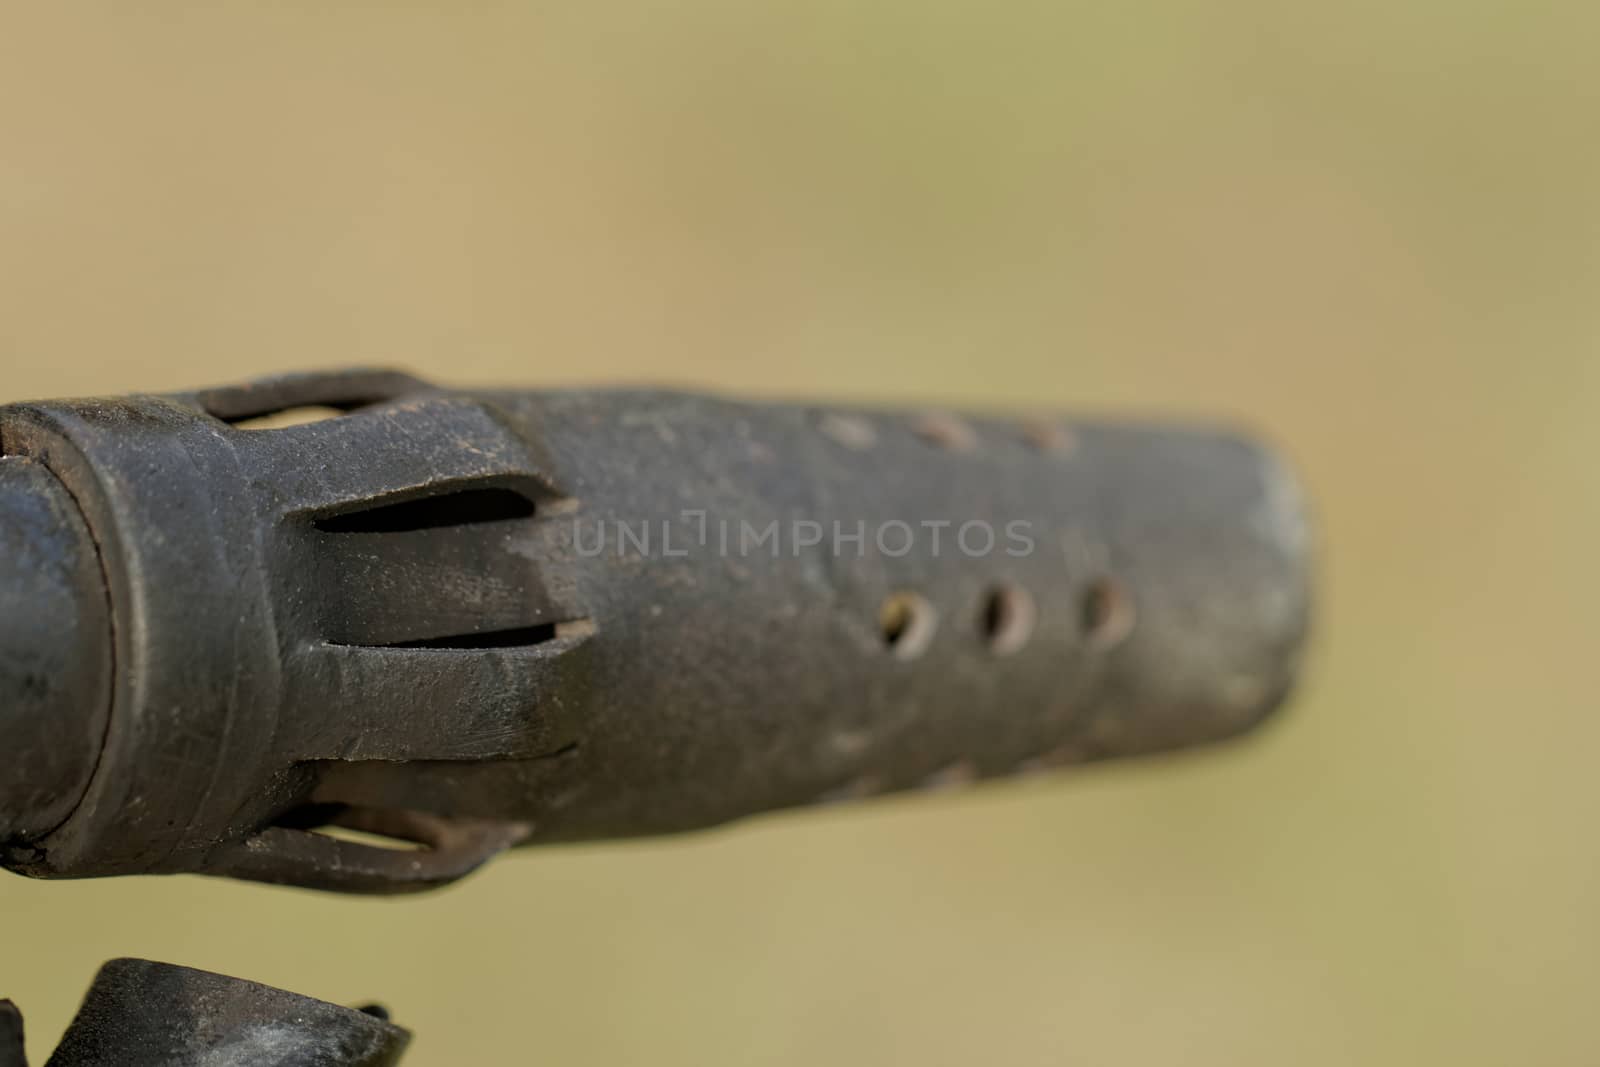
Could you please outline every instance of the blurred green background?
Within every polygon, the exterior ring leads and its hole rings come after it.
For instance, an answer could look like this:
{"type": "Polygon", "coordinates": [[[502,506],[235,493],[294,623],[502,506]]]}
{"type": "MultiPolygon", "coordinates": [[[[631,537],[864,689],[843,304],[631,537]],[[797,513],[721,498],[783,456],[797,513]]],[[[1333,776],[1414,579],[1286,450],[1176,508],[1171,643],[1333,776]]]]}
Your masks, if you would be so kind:
{"type": "Polygon", "coordinates": [[[1092,770],[1041,784],[776,819],[682,840],[524,853],[437,897],[356,901],[189,878],[46,884],[0,879],[0,986],[28,1010],[35,1056],[52,1045],[99,962],[130,953],[236,974],[342,1002],[381,998],[418,1032],[416,1067],[482,1063],[665,1064],[1594,1065],[1600,1058],[1594,1007],[1600,930],[1593,641],[1600,506],[1593,455],[1600,442],[1600,6],[1578,2],[1030,2],[635,0],[605,4],[5,4],[0,33],[0,398],[168,389],[319,365],[381,362],[462,384],[666,381],[775,394],[1245,419],[1286,446],[1314,488],[1325,551],[1319,639],[1307,687],[1278,727],[1228,751],[1092,770]]]}

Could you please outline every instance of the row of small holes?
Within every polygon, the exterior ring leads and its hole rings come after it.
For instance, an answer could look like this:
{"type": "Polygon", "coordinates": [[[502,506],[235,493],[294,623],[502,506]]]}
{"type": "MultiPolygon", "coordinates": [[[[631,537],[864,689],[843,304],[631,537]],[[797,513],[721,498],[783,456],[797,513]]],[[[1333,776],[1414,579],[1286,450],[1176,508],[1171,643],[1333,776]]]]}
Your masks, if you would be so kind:
{"type": "MultiPolygon", "coordinates": [[[[957,452],[975,451],[979,443],[979,435],[972,425],[960,417],[946,413],[934,412],[917,417],[911,424],[912,430],[925,441],[938,447],[957,452]]],[[[866,451],[877,444],[877,432],[870,419],[856,414],[822,413],[817,424],[822,432],[839,444],[856,451],[866,451]]],[[[1063,454],[1071,452],[1076,444],[1076,438],[1068,427],[1060,423],[1046,420],[1036,420],[1022,424],[1022,437],[1030,445],[1041,452],[1063,454]]]]}
{"type": "MultiPolygon", "coordinates": [[[[1037,619],[1037,608],[1031,595],[1023,587],[1008,583],[993,588],[985,597],[978,627],[991,653],[1005,657],[1021,650],[1030,639],[1037,619]]],[[[904,590],[887,596],[880,608],[879,624],[883,642],[898,659],[910,660],[922,655],[930,646],[939,621],[937,609],[922,595],[904,590]]],[[[1121,583],[1111,578],[1100,578],[1084,591],[1079,608],[1080,627],[1090,648],[1102,652],[1120,643],[1131,631],[1134,620],[1133,600],[1121,583]]]]}
{"type": "MultiPolygon", "coordinates": [[[[956,452],[969,452],[975,450],[979,443],[978,433],[968,422],[956,416],[945,413],[930,413],[922,416],[913,423],[913,430],[925,440],[939,447],[956,452]]],[[[1040,420],[1024,424],[1022,435],[1025,441],[1039,451],[1065,455],[1075,447],[1075,439],[1071,431],[1060,423],[1040,420]]]]}
{"type": "MultiPolygon", "coordinates": [[[[1020,586],[1007,584],[996,587],[986,596],[979,629],[991,652],[1002,657],[1020,651],[1031,637],[1038,613],[1032,596],[1020,586]]],[[[938,612],[928,600],[916,593],[900,592],[888,596],[881,607],[879,622],[883,640],[897,658],[912,659],[926,651],[938,626],[938,612]]],[[[1132,601],[1119,583],[1107,578],[1098,580],[1086,590],[1080,608],[1080,624],[1091,647],[1102,650],[1119,643],[1132,628],[1132,601]]],[[[952,451],[970,451],[978,446],[978,434],[964,419],[945,413],[928,413],[913,422],[913,430],[926,441],[952,451]]],[[[876,444],[876,434],[870,422],[858,415],[826,414],[821,421],[823,432],[845,446],[862,451],[876,444]]],[[[1024,425],[1023,439],[1042,452],[1069,453],[1076,443],[1072,431],[1057,422],[1037,421],[1024,425]]]]}

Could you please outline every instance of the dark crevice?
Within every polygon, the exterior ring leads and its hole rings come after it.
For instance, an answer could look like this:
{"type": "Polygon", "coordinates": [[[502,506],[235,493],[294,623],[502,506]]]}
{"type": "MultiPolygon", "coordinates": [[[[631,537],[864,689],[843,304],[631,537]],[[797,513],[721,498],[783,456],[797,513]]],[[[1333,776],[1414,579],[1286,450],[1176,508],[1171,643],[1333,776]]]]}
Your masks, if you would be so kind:
{"type": "Polygon", "coordinates": [[[506,488],[480,488],[409,500],[315,520],[315,527],[325,533],[396,533],[531,518],[536,510],[534,502],[521,493],[506,488]]]}
{"type": "Polygon", "coordinates": [[[555,622],[514,629],[431,638],[393,643],[384,647],[403,649],[488,649],[526,647],[547,643],[556,639],[558,635],[558,627],[555,622]]]}
{"type": "Polygon", "coordinates": [[[274,821],[274,825],[288,829],[313,830],[327,825],[335,820],[347,809],[348,805],[342,803],[322,802],[309,802],[297,806],[282,814],[274,821]]]}
{"type": "Polygon", "coordinates": [[[594,631],[590,620],[573,620],[539,624],[522,627],[375,644],[344,642],[331,642],[349,647],[361,647],[395,649],[477,650],[531,648],[564,638],[584,636],[594,631]]]}

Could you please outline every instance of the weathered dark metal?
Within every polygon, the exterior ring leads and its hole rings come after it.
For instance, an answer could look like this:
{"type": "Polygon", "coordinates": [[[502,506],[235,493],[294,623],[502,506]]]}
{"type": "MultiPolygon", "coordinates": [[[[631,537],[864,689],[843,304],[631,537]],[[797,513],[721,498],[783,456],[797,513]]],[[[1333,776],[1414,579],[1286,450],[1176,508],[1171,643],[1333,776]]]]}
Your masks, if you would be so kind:
{"type": "Polygon", "coordinates": [[[1172,426],[983,418],[760,404],[656,391],[450,392],[388,371],[310,375],[181,396],[25,404],[0,409],[0,560],[0,604],[0,856],[10,869],[45,877],[193,871],[359,892],[398,892],[450,882],[510,844],[683,831],[757,812],[1194,745],[1241,733],[1276,707],[1292,682],[1305,629],[1308,567],[1304,517],[1294,481],[1265,449],[1228,431],[1172,426]],[[309,404],[343,413],[307,424],[261,429],[255,418],[309,404]],[[322,832],[351,826],[425,846],[394,850],[322,832]]]}
{"type": "Polygon", "coordinates": [[[41,462],[15,456],[0,458],[0,591],[0,753],[0,841],[41,837],[65,820],[87,787],[105,731],[111,679],[111,633],[102,577],[93,541],[70,496],[41,462]]]}
{"type": "Polygon", "coordinates": [[[0,1000],[0,1067],[28,1067],[24,1040],[24,1030],[22,1016],[13,1003],[8,1000],[0,1000]]]}
{"type": "MultiPolygon", "coordinates": [[[[121,959],[109,962],[100,970],[80,1010],[45,1067],[395,1067],[411,1037],[377,1009],[354,1010],[223,975],[138,959],[121,959]]],[[[21,1039],[21,1017],[8,1002],[0,1002],[0,1067],[27,1067],[21,1039]]]]}

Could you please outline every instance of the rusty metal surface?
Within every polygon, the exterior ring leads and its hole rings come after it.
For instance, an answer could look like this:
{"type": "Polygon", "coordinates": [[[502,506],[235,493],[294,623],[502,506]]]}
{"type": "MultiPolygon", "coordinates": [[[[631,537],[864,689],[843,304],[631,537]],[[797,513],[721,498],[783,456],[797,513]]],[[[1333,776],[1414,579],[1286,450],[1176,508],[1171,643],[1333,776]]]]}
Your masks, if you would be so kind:
{"type": "MultiPolygon", "coordinates": [[[[6,866],[51,877],[194,871],[352,891],[398,892],[447,883],[512,844],[685,831],[768,810],[1004,776],[1221,740],[1250,729],[1278,705],[1293,682],[1306,625],[1310,565],[1297,485],[1267,449],[1235,433],[1209,428],[766,404],[663,391],[452,392],[391,372],[345,372],[176,396],[17,405],[0,410],[0,464],[32,462],[77,506],[106,585],[80,595],[88,634],[96,604],[111,604],[111,645],[81,651],[86,678],[98,656],[116,662],[107,694],[88,689],[68,720],[81,732],[105,723],[93,775],[49,833],[3,835],[6,866]],[[336,418],[263,429],[249,420],[300,404],[332,408],[336,418]],[[424,846],[394,850],[321,832],[341,825],[424,846]]],[[[30,610],[28,593],[0,585],[0,616],[30,610]]],[[[21,684],[0,653],[0,701],[21,684]]],[[[0,811],[0,828],[28,815],[0,811]]]]}
{"type": "MultiPolygon", "coordinates": [[[[147,960],[121,959],[108,962],[96,977],[80,1009],[45,1067],[396,1067],[409,1042],[409,1032],[389,1022],[382,1009],[350,1009],[235,978],[147,960]]],[[[21,1016],[9,1002],[0,1001],[0,1067],[28,1067],[21,1040],[21,1016]]]]}

